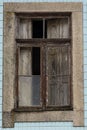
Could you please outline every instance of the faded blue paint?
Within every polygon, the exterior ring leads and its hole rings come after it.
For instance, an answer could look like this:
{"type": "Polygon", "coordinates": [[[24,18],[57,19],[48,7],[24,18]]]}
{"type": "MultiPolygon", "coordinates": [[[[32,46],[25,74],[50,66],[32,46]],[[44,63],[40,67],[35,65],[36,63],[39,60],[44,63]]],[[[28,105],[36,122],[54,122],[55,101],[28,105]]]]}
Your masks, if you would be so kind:
{"type": "Polygon", "coordinates": [[[0,0],[0,130],[10,130],[9,128],[5,129],[1,128],[2,126],[2,58],[3,50],[2,52],[3,48],[2,50],[3,42],[3,2],[83,2],[83,34],[84,34],[83,38],[84,42],[83,47],[83,57],[84,55],[83,59],[84,61],[83,66],[84,70],[83,68],[84,80],[84,87],[83,85],[84,89],[84,115],[85,127],[73,127],[73,123],[71,122],[46,122],[42,123],[44,122],[32,123],[15,123],[15,128],[10,129],[13,130],[59,130],[57,129],[62,130],[87,130],[87,0],[0,0]]]}

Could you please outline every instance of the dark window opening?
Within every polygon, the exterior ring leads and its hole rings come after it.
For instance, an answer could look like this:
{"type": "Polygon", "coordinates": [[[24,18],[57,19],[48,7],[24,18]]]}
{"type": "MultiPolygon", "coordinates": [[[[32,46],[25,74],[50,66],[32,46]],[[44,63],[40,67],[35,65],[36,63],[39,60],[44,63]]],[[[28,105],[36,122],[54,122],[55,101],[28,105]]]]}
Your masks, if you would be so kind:
{"type": "Polygon", "coordinates": [[[32,38],[43,38],[43,20],[33,20],[32,23],[32,38]]]}
{"type": "Polygon", "coordinates": [[[45,38],[47,38],[47,20],[45,20],[45,38]]]}
{"type": "Polygon", "coordinates": [[[32,75],[40,75],[40,47],[33,47],[32,50],[32,75]]]}

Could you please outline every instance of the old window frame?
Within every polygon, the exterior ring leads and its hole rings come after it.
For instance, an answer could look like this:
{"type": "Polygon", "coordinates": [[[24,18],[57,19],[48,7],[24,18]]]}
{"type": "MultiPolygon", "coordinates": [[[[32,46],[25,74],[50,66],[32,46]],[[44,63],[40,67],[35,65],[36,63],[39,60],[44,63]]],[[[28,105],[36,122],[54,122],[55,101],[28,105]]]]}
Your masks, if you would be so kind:
{"type": "Polygon", "coordinates": [[[59,2],[55,3],[8,3],[4,3],[4,58],[3,77],[3,127],[14,127],[14,122],[17,122],[22,121],[20,122],[27,121],[73,121],[75,127],[76,126],[84,126],[84,114],[83,95],[83,76],[82,71],[83,73],[82,63],[83,65],[82,52],[83,49],[82,44],[82,3],[57,3],[59,2]],[[22,112],[22,113],[14,111],[14,106],[15,102],[14,98],[15,90],[14,92],[15,78],[15,63],[16,65],[15,58],[16,51],[15,36],[15,13],[21,13],[19,12],[23,13],[23,12],[27,13],[28,12],[32,13],[39,12],[43,13],[46,12],[71,12],[72,30],[72,68],[73,72],[72,74],[73,94],[73,110],[67,111],[54,111],[38,112],[35,113],[31,112],[32,113],[26,112],[22,112]],[[8,32],[9,30],[9,34],[8,32]],[[10,71],[9,69],[10,67],[10,71]]]}
{"type": "MultiPolygon", "coordinates": [[[[41,59],[40,57],[41,61],[41,65],[42,63],[42,49],[41,44],[34,44],[36,43],[31,44],[30,42],[26,43],[25,42],[21,44],[19,43],[21,42],[15,44],[17,44],[17,52],[16,50],[17,58],[16,56],[17,60],[17,64],[16,65],[17,71],[16,75],[17,79],[16,77],[17,81],[17,85],[15,91],[16,89],[15,93],[16,91],[15,100],[15,106],[14,111],[17,111],[15,112],[19,111],[24,112],[29,111],[30,112],[37,111],[41,111],[42,109],[41,101],[39,106],[36,105],[34,106],[28,106],[30,107],[26,106],[19,106],[19,102],[18,99],[19,95],[18,90],[19,86],[18,85],[18,76],[20,76],[18,73],[19,70],[18,69],[19,64],[18,66],[19,60],[18,62],[19,58],[20,53],[19,55],[20,52],[20,49],[23,48],[29,48],[36,47],[40,47],[41,59]]],[[[42,81],[42,74],[39,75],[41,75],[40,88],[40,100],[42,100],[42,87],[41,89],[42,81]]],[[[40,67],[41,69],[41,66],[40,67]]]]}
{"type": "MultiPolygon", "coordinates": [[[[67,106],[54,106],[50,105],[52,106],[47,105],[47,97],[46,92],[47,94],[47,89],[46,72],[46,51],[47,47],[52,46],[53,46],[57,47],[61,45],[61,46],[65,46],[67,43],[68,41],[69,43],[70,51],[71,49],[71,40],[72,42],[71,33],[71,13],[46,13],[48,12],[44,13],[16,13],[17,21],[17,23],[20,19],[42,19],[43,21],[43,36],[42,38],[32,38],[32,37],[28,39],[22,39],[17,37],[16,40],[17,48],[26,47],[26,48],[28,47],[32,47],[37,46],[41,48],[41,67],[42,65],[41,70],[41,81],[40,92],[41,100],[40,104],[43,104],[39,106],[34,106],[26,107],[28,106],[21,107],[18,105],[19,103],[18,96],[19,98],[18,93],[18,83],[17,84],[17,88],[15,100],[17,100],[17,105],[16,103],[15,106],[15,111],[19,111],[23,112],[28,111],[39,111],[56,110],[71,110],[73,109],[72,102],[72,88],[71,81],[70,82],[70,87],[69,85],[70,91],[70,104],[67,106]],[[45,37],[45,32],[44,27],[45,29],[45,25],[44,21],[50,19],[48,20],[53,19],[55,18],[56,19],[62,18],[66,18],[68,19],[69,33],[69,37],[67,38],[55,38],[57,39],[53,38],[54,39],[49,38],[45,38],[44,35],[45,37]],[[42,61],[43,54],[44,56],[43,60],[42,61]],[[45,71],[45,75],[43,71],[43,69],[45,71]]],[[[71,50],[69,53],[71,59],[71,50]]],[[[19,28],[19,23],[16,24],[18,24],[17,28],[19,28]]],[[[17,69],[18,67],[18,62],[16,67],[17,69]]],[[[72,72],[72,66],[71,68],[71,74],[72,72]]],[[[72,74],[70,77],[71,80],[72,80],[71,78],[72,74]]],[[[17,77],[17,82],[18,82],[18,78],[17,77]]],[[[71,67],[71,63],[70,61],[70,65],[71,67]]],[[[17,57],[19,57],[18,55],[17,57]]],[[[17,50],[18,52],[18,49],[17,50]]],[[[18,58],[17,59],[18,61],[18,58]]],[[[18,77],[18,74],[17,75],[18,77]]]]}

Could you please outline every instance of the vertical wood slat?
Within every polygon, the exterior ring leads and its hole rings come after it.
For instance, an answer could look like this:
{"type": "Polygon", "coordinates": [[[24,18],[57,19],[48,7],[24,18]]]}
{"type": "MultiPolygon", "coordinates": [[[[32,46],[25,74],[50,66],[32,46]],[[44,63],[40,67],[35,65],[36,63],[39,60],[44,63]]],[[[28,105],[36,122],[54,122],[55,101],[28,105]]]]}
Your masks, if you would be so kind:
{"type": "Polygon", "coordinates": [[[23,18],[17,20],[18,26],[17,32],[18,30],[17,34],[18,36],[16,37],[23,39],[28,39],[32,37],[32,28],[31,19],[21,19],[23,18]]]}
{"type": "Polygon", "coordinates": [[[69,46],[64,45],[66,46],[52,47],[48,47],[48,52],[47,56],[48,54],[47,58],[48,56],[47,62],[48,70],[47,75],[48,73],[48,105],[55,105],[59,106],[70,105],[69,102],[70,104],[70,99],[69,94],[70,96],[69,92],[70,94],[70,74],[69,76],[70,72],[69,61],[70,56],[68,56],[69,46]]]}
{"type": "Polygon", "coordinates": [[[64,47],[64,46],[60,48],[60,53],[59,51],[60,59],[60,74],[63,75],[69,75],[69,70],[70,72],[69,68],[70,70],[69,65],[69,56],[68,55],[69,47],[64,47]]]}
{"type": "Polygon", "coordinates": [[[47,20],[47,38],[69,38],[69,27],[68,18],[59,18],[57,19],[53,19],[47,20]]]}

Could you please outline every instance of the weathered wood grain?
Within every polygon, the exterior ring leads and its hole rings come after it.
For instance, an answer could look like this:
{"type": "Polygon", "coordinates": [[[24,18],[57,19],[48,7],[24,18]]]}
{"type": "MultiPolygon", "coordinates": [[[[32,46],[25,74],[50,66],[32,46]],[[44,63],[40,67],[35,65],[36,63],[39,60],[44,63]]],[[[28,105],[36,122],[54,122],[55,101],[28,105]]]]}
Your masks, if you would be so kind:
{"type": "Polygon", "coordinates": [[[59,18],[57,19],[53,19],[47,20],[47,38],[69,38],[69,29],[68,18],[59,18]]]}
{"type": "Polygon", "coordinates": [[[22,19],[22,18],[16,21],[18,22],[17,25],[18,23],[17,27],[18,26],[17,32],[18,30],[17,34],[17,38],[24,39],[28,39],[32,37],[32,28],[31,19],[22,19]]]}
{"type": "Polygon", "coordinates": [[[30,47],[31,48],[27,47],[29,48],[20,48],[19,53],[19,65],[18,69],[19,71],[19,75],[25,75],[25,76],[33,74],[32,73],[32,48],[30,47]]]}
{"type": "Polygon", "coordinates": [[[63,45],[64,46],[54,47],[48,47],[48,52],[47,57],[48,57],[47,61],[48,71],[48,104],[51,105],[55,105],[62,106],[71,105],[69,104],[70,102],[70,97],[68,96],[70,96],[69,92],[70,94],[70,77],[69,72],[70,74],[70,68],[72,67],[68,67],[71,65],[70,64],[69,60],[71,56],[70,55],[68,52],[69,52],[69,46],[63,45]]]}

